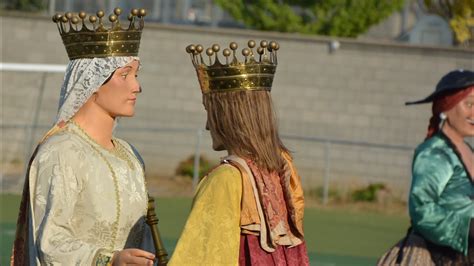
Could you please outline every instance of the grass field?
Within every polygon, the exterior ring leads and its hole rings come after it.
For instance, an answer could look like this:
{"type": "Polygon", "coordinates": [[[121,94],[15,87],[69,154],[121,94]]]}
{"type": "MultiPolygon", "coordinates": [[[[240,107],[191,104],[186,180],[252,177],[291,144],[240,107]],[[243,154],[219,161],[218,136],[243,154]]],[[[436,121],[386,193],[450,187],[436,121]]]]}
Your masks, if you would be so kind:
{"type": "MultiPolygon", "coordinates": [[[[305,213],[305,236],[312,265],[319,265],[323,266],[336,265],[356,266],[361,265],[374,265],[378,256],[398,240],[403,237],[408,226],[408,217],[401,215],[389,215],[365,211],[357,211],[342,207],[332,209],[308,208],[305,213]]],[[[191,198],[157,198],[157,214],[160,219],[159,227],[167,249],[171,253],[182,229],[191,204],[191,198]]],[[[0,196],[0,265],[8,265],[12,241],[13,241],[16,218],[19,202],[19,196],[4,194],[0,196]]]]}

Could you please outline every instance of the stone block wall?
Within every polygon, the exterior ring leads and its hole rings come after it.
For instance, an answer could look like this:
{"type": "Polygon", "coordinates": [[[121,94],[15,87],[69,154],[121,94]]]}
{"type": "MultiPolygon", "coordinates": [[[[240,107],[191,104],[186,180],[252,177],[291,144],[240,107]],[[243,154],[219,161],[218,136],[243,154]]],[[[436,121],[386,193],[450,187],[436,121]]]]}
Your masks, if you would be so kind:
{"type": "MultiPolygon", "coordinates": [[[[410,179],[411,151],[423,140],[430,115],[430,105],[405,107],[404,102],[421,98],[430,93],[441,76],[451,70],[459,68],[474,69],[474,51],[461,49],[417,46],[339,39],[340,48],[330,54],[328,47],[331,38],[251,31],[201,28],[184,26],[170,26],[148,23],[143,34],[140,55],[143,67],[138,77],[144,89],[138,100],[136,117],[121,119],[117,134],[134,144],[142,154],[147,164],[148,175],[172,176],[179,162],[195,152],[198,129],[204,128],[206,118],[195,72],[185,49],[186,45],[200,43],[207,47],[215,43],[225,45],[234,40],[243,48],[248,39],[278,40],[281,48],[278,55],[279,64],[273,86],[272,94],[279,120],[280,131],[286,144],[294,153],[295,162],[307,187],[319,186],[327,172],[332,183],[344,186],[374,182],[385,182],[406,192],[410,179]],[[374,144],[390,146],[396,147],[373,147],[374,144]]],[[[27,153],[31,152],[29,143],[35,143],[54,121],[63,74],[0,71],[2,83],[1,90],[2,162],[9,170],[14,162],[23,162],[27,153]],[[29,129],[35,118],[38,109],[37,126],[32,134],[29,129]],[[40,96],[40,87],[44,82],[44,92],[40,96]]],[[[2,46],[1,63],[66,64],[68,59],[57,29],[50,19],[39,17],[21,17],[4,14],[0,17],[2,25],[2,46]]],[[[199,150],[215,161],[224,154],[211,151],[209,134],[204,132],[199,150]]]]}

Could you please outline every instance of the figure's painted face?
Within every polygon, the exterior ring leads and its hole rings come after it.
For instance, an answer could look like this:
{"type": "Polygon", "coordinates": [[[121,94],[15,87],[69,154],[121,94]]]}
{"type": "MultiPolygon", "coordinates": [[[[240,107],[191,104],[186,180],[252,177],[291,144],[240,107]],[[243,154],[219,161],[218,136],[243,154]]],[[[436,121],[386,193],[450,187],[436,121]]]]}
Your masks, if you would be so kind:
{"type": "Polygon", "coordinates": [[[465,137],[474,136],[474,89],[471,89],[470,93],[454,107],[445,113],[447,117],[447,122],[446,124],[456,131],[460,136],[465,137]]]}
{"type": "Polygon", "coordinates": [[[226,150],[226,149],[222,140],[218,133],[217,133],[215,128],[211,125],[213,123],[209,123],[209,111],[206,110],[208,115],[208,117],[206,123],[206,130],[209,130],[212,140],[212,148],[216,151],[221,151],[226,150]]]}
{"type": "Polygon", "coordinates": [[[139,61],[136,60],[121,68],[118,68],[113,74],[109,80],[100,87],[96,94],[95,103],[111,116],[115,118],[118,117],[132,117],[135,113],[135,105],[137,97],[137,94],[141,92],[141,88],[137,79],[139,67],[139,61]]]}

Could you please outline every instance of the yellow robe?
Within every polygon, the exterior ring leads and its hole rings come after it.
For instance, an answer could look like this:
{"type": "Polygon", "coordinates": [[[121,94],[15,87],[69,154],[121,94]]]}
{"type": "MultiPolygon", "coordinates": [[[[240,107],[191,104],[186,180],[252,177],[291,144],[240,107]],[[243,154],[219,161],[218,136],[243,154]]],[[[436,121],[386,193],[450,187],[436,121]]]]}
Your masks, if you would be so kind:
{"type": "Polygon", "coordinates": [[[194,199],[192,208],[183,231],[174,251],[168,266],[195,265],[238,265],[240,242],[240,221],[242,186],[242,179],[239,170],[232,166],[227,164],[222,164],[212,171],[200,182],[194,199]]]}

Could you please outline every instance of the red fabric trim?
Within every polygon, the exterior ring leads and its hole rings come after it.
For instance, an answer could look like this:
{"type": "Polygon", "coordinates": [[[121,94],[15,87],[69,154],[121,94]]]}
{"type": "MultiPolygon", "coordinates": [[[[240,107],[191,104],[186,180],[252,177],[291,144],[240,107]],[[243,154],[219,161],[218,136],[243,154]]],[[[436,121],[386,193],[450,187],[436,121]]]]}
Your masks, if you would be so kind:
{"type": "Polygon", "coordinates": [[[37,153],[39,146],[39,144],[35,149],[31,157],[27,168],[21,201],[19,211],[17,222],[15,238],[12,250],[10,265],[18,266],[29,265],[28,236],[29,204],[30,206],[29,179],[29,173],[31,165],[37,153]]]}

